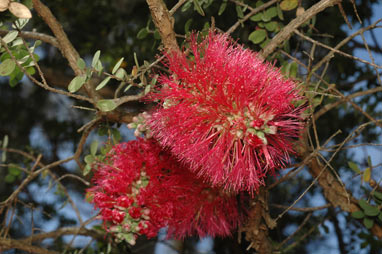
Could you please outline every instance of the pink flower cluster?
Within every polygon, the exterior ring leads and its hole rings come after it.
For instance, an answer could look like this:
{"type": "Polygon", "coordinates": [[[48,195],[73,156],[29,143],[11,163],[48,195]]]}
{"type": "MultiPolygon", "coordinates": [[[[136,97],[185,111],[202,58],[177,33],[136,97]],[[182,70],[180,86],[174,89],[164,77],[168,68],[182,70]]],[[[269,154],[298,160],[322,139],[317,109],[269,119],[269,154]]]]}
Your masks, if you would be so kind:
{"type": "Polygon", "coordinates": [[[154,137],[173,154],[201,178],[206,179],[214,186],[221,187],[226,191],[247,191],[253,194],[264,182],[265,177],[286,166],[289,161],[289,154],[293,152],[292,143],[298,136],[303,127],[302,114],[304,108],[294,106],[294,102],[301,99],[294,81],[284,78],[277,68],[261,60],[257,54],[231,41],[227,34],[211,33],[199,43],[195,34],[191,39],[190,48],[181,52],[171,52],[166,54],[166,66],[171,74],[162,74],[159,79],[161,86],[159,91],[150,95],[148,100],[160,102],[160,106],[152,114],[148,124],[154,137]]]}
{"type": "Polygon", "coordinates": [[[236,197],[223,193],[219,189],[215,189],[196,178],[191,172],[181,166],[171,155],[166,152],[153,140],[138,139],[134,141],[118,144],[108,153],[106,161],[96,165],[96,170],[93,179],[94,186],[88,190],[94,204],[98,208],[108,230],[121,240],[125,240],[134,245],[137,235],[145,235],[150,238],[156,236],[160,228],[167,227],[169,237],[182,238],[193,235],[227,236],[236,228],[241,221],[236,197]]]}
{"type": "Polygon", "coordinates": [[[179,238],[194,235],[228,236],[241,223],[242,217],[236,195],[242,191],[247,191],[253,195],[265,181],[265,177],[286,166],[289,161],[289,154],[293,153],[292,142],[297,138],[304,124],[302,113],[306,108],[295,106],[296,101],[303,99],[298,93],[297,85],[294,81],[284,78],[277,68],[260,60],[257,54],[231,41],[227,35],[212,32],[198,43],[196,34],[192,36],[189,49],[166,53],[165,64],[170,74],[162,74],[159,79],[158,91],[147,96],[148,101],[159,102],[159,106],[149,115],[145,113],[135,118],[129,126],[135,128],[137,137],[145,132],[146,138],[117,145],[108,153],[106,160],[95,165],[96,172],[93,179],[94,187],[88,190],[107,227],[118,239],[125,240],[133,244],[137,235],[156,236],[160,228],[167,227],[169,236],[179,238]]]}

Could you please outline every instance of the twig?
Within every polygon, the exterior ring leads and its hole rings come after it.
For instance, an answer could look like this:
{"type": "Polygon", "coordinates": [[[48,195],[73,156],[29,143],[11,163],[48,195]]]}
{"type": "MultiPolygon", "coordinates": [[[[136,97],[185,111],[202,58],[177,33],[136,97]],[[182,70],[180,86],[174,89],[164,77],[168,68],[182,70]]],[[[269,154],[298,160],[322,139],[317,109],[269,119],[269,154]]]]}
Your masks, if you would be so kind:
{"type": "Polygon", "coordinates": [[[186,2],[189,0],[179,0],[173,7],[169,12],[169,13],[172,17],[173,15],[176,11],[178,9],[186,2]]]}
{"type": "Polygon", "coordinates": [[[261,54],[264,59],[268,57],[277,47],[285,41],[289,39],[289,38],[297,28],[314,16],[318,13],[336,4],[342,0],[322,0],[305,11],[304,14],[297,17],[293,20],[278,33],[262,51],[261,54]]]}
{"type": "Polygon", "coordinates": [[[280,0],[272,0],[254,9],[250,9],[251,11],[241,19],[239,20],[226,31],[227,34],[230,34],[236,30],[238,26],[244,22],[257,13],[278,2],[280,0]]]}
{"type": "MultiPolygon", "coordinates": [[[[33,8],[49,27],[55,36],[57,40],[60,47],[59,48],[63,55],[68,61],[70,66],[73,70],[75,72],[76,76],[85,74],[84,70],[80,69],[77,64],[77,62],[80,57],[78,53],[69,40],[61,25],[54,16],[48,7],[43,4],[40,0],[32,0],[33,4],[33,8]]],[[[92,98],[94,103],[100,98],[93,87],[87,81],[84,85],[84,88],[88,94],[90,98],[92,98]]]]}
{"type": "MultiPolygon", "coordinates": [[[[22,38],[29,39],[40,40],[53,46],[57,48],[59,48],[59,45],[57,39],[54,37],[46,34],[35,32],[25,31],[21,31],[18,36],[22,38]]],[[[6,30],[0,30],[0,36],[5,36],[5,35],[10,32],[6,30]]]]}
{"type": "MultiPolygon", "coordinates": [[[[292,207],[288,210],[292,210],[302,212],[312,212],[325,209],[330,207],[333,205],[329,204],[324,205],[315,207],[301,207],[303,208],[296,207],[292,207]]],[[[277,208],[283,209],[287,209],[289,206],[282,205],[278,204],[270,204],[270,206],[277,208]]]]}
{"type": "Polygon", "coordinates": [[[17,249],[33,253],[42,254],[59,254],[59,252],[54,251],[50,251],[44,248],[39,247],[31,245],[27,242],[25,241],[12,239],[0,238],[0,251],[4,251],[10,249],[17,249]]]}
{"type": "Polygon", "coordinates": [[[0,38],[1,40],[1,44],[10,56],[11,58],[26,76],[35,84],[49,91],[60,94],[80,100],[91,102],[93,101],[89,98],[84,96],[74,94],[50,87],[50,86],[41,82],[36,79],[26,71],[24,67],[19,63],[8,47],[8,45],[4,42],[2,38],[0,38]]]}
{"type": "MultiPolygon", "coordinates": [[[[352,59],[369,65],[374,67],[375,68],[381,69],[382,67],[382,66],[378,65],[375,64],[374,61],[371,63],[358,57],[348,54],[335,48],[333,48],[322,43],[311,38],[307,36],[306,36],[297,30],[293,31],[302,38],[313,43],[322,47],[330,50],[331,51],[339,54],[352,59]]],[[[316,68],[316,65],[313,69],[313,71],[317,69],[318,65],[316,68]]]]}

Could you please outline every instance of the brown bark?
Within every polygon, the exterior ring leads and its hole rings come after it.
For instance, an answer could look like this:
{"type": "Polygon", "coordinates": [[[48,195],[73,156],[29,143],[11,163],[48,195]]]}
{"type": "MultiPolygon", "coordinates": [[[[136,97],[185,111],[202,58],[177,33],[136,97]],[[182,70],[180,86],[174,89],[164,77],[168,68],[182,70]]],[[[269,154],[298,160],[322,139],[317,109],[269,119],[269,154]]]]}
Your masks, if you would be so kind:
{"type": "Polygon", "coordinates": [[[154,23],[160,34],[164,47],[166,51],[179,50],[178,43],[177,45],[174,29],[173,31],[174,21],[172,17],[171,17],[167,8],[163,0],[146,0],[150,10],[154,23]]]}

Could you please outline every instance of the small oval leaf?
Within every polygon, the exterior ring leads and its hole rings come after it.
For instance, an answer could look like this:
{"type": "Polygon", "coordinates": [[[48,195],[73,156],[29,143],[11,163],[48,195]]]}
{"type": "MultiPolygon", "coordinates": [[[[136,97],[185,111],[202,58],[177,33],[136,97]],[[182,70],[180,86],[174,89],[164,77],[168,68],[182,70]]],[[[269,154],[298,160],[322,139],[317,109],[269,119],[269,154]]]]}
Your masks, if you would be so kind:
{"type": "Polygon", "coordinates": [[[353,161],[348,161],[348,165],[355,173],[360,174],[361,172],[361,171],[356,163],[352,162],[353,161]]]}
{"type": "Polygon", "coordinates": [[[15,16],[22,19],[28,19],[32,18],[32,14],[30,10],[24,5],[20,3],[16,2],[11,2],[9,6],[9,11],[15,16]]]}
{"type": "Polygon", "coordinates": [[[360,206],[363,210],[365,214],[365,215],[370,216],[376,216],[380,213],[380,209],[378,209],[378,207],[371,205],[365,200],[362,199],[358,201],[360,206]]]}
{"type": "Polygon", "coordinates": [[[86,65],[85,61],[81,58],[78,58],[77,63],[77,65],[81,70],[85,69],[86,65]]]}
{"type": "Polygon", "coordinates": [[[111,77],[106,77],[96,88],[96,90],[100,90],[101,89],[105,86],[106,86],[106,84],[110,81],[111,77]]]}
{"type": "Polygon", "coordinates": [[[261,42],[265,39],[267,34],[266,30],[262,29],[257,29],[259,30],[256,30],[250,34],[248,38],[251,42],[255,44],[259,44],[261,42]]]}
{"type": "Polygon", "coordinates": [[[3,39],[4,42],[8,44],[9,43],[13,41],[17,36],[18,35],[18,31],[11,31],[5,35],[3,39]]]}
{"type": "Polygon", "coordinates": [[[276,30],[277,26],[277,22],[273,21],[270,22],[265,24],[265,28],[269,31],[271,31],[271,32],[276,30]]]}
{"type": "Polygon", "coordinates": [[[6,11],[8,9],[9,3],[11,1],[7,0],[0,0],[0,12],[6,11]]]}
{"type": "Polygon", "coordinates": [[[289,11],[295,9],[298,5],[298,0],[283,0],[280,4],[280,8],[285,11],[289,11]]]}
{"type": "Polygon", "coordinates": [[[91,66],[94,68],[95,68],[98,62],[100,55],[101,51],[99,50],[97,50],[93,57],[91,66]]]}
{"type": "Polygon", "coordinates": [[[117,70],[118,70],[122,63],[124,59],[123,56],[115,65],[113,68],[112,73],[113,74],[115,74],[117,70]]]}
{"type": "Polygon", "coordinates": [[[257,22],[263,19],[262,18],[263,13],[258,13],[250,17],[250,20],[257,22]]]}
{"type": "Polygon", "coordinates": [[[80,76],[76,76],[70,83],[68,87],[69,92],[73,93],[79,90],[83,85],[86,81],[86,75],[82,75],[80,76]]]}
{"type": "Polygon", "coordinates": [[[219,16],[224,13],[225,10],[227,6],[227,2],[225,2],[227,1],[223,2],[220,6],[218,13],[219,16]]]}
{"type": "Polygon", "coordinates": [[[374,197],[380,200],[382,200],[382,193],[377,191],[374,191],[373,194],[374,197]]]}
{"type": "Polygon", "coordinates": [[[93,140],[92,144],[91,142],[90,151],[91,155],[95,156],[97,151],[98,145],[98,140],[93,140]]]}
{"type": "Polygon", "coordinates": [[[265,12],[265,15],[270,16],[268,17],[272,18],[277,16],[277,7],[270,7],[272,8],[268,8],[265,12]]]}
{"type": "Polygon", "coordinates": [[[126,73],[124,69],[121,68],[119,69],[118,70],[115,74],[115,75],[118,79],[123,80],[125,76],[126,73]]]}
{"type": "Polygon", "coordinates": [[[373,227],[374,223],[375,222],[371,219],[366,217],[363,219],[363,223],[364,225],[367,229],[371,229],[373,227]]]}
{"type": "Polygon", "coordinates": [[[137,38],[140,39],[144,39],[146,36],[147,38],[148,32],[147,28],[142,28],[137,34],[137,38]]]}
{"type": "Polygon", "coordinates": [[[16,66],[16,63],[11,59],[5,59],[0,65],[0,76],[7,76],[11,74],[14,70],[16,66]]]}
{"type": "Polygon", "coordinates": [[[364,218],[365,214],[364,215],[363,211],[359,210],[359,211],[352,212],[351,215],[352,217],[356,219],[360,219],[364,218]]]}
{"type": "Polygon", "coordinates": [[[99,100],[97,103],[98,108],[102,111],[105,112],[111,111],[115,109],[117,106],[115,102],[111,99],[107,100],[109,99],[105,99],[103,100],[99,100]]]}
{"type": "Polygon", "coordinates": [[[369,166],[368,169],[367,167],[363,173],[363,181],[368,182],[370,181],[371,177],[371,170],[369,166]]]}

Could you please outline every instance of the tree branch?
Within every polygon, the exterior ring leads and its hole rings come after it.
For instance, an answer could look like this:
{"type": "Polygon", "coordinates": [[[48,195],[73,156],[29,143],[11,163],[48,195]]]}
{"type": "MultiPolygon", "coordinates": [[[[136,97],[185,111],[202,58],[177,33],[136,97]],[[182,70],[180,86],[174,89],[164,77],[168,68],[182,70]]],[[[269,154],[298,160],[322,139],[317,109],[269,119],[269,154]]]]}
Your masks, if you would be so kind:
{"type": "Polygon", "coordinates": [[[178,44],[177,44],[174,30],[173,29],[174,24],[174,20],[171,16],[163,0],[146,0],[150,10],[153,21],[160,34],[164,47],[166,51],[179,50],[178,44]]]}
{"type": "MultiPolygon", "coordinates": [[[[76,76],[85,74],[85,72],[77,66],[77,61],[80,57],[78,53],[69,40],[61,25],[54,16],[48,7],[43,4],[40,0],[32,0],[34,9],[50,28],[57,40],[59,45],[59,48],[64,57],[68,60],[70,68],[75,72],[76,76]]],[[[100,98],[93,87],[87,82],[84,85],[85,90],[92,99],[96,101],[100,98]]]]}
{"type": "Polygon", "coordinates": [[[261,54],[263,58],[267,58],[277,47],[285,41],[288,40],[295,30],[296,29],[311,18],[320,12],[340,2],[342,0],[322,0],[305,11],[303,15],[298,16],[293,20],[278,33],[271,41],[262,51],[261,54]]]}
{"type": "Polygon", "coordinates": [[[31,245],[28,242],[21,240],[10,239],[0,238],[0,252],[3,251],[11,249],[17,249],[25,251],[32,253],[43,254],[59,254],[59,252],[54,251],[50,251],[44,248],[39,247],[31,245]]]}

